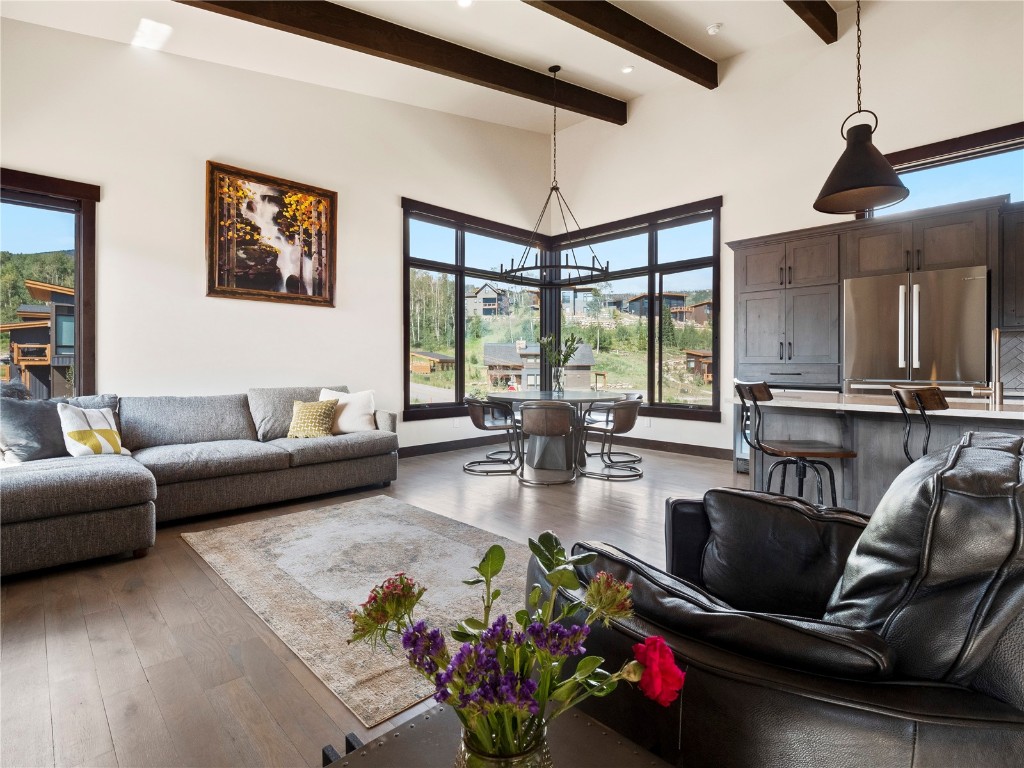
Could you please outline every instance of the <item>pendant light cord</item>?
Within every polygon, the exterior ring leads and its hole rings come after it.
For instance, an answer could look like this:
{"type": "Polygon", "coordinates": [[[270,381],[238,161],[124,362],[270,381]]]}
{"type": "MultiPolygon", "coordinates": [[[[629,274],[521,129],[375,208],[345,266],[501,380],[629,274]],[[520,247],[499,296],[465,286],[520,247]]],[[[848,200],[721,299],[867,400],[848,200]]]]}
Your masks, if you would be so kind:
{"type": "Polygon", "coordinates": [[[862,43],[861,36],[861,26],[860,19],[861,7],[860,0],[857,0],[856,5],[856,61],[857,101],[857,112],[862,112],[861,67],[861,47],[862,43]]]}
{"type": "Polygon", "coordinates": [[[557,70],[552,71],[552,100],[553,104],[552,153],[553,164],[552,169],[553,176],[552,181],[552,187],[557,187],[557,70]]]}

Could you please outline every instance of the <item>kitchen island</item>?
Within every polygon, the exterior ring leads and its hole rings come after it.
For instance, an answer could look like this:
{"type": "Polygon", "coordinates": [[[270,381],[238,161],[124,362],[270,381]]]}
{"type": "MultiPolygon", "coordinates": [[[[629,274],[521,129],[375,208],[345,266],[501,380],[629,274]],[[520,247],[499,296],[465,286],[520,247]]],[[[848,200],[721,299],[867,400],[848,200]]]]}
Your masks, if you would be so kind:
{"type": "MultiPolygon", "coordinates": [[[[892,395],[845,395],[838,392],[773,390],[774,400],[761,404],[764,439],[809,439],[826,441],[852,447],[859,455],[854,459],[829,462],[835,470],[839,506],[871,513],[895,477],[908,465],[903,450],[904,419],[892,395]]],[[[967,431],[995,431],[1024,436],[1024,403],[1017,399],[996,404],[989,398],[948,398],[949,410],[929,413],[932,423],[930,453],[956,441],[967,431]]],[[[773,458],[753,451],[750,461],[751,488],[761,491],[773,458]]],[[[911,437],[911,453],[919,457],[924,430],[920,415],[913,414],[914,426],[911,437]]],[[[805,498],[815,501],[815,483],[811,476],[805,487],[805,498]]],[[[795,480],[790,472],[787,492],[795,496],[795,480]]]]}

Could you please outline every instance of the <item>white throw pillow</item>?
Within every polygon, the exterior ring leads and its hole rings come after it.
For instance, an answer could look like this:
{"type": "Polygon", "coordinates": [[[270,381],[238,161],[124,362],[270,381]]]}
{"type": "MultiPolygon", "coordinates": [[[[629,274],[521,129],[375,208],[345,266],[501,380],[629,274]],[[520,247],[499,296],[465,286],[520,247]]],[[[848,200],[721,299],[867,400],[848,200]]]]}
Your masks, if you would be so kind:
{"type": "Polygon", "coordinates": [[[85,409],[63,403],[57,405],[66,449],[73,457],[80,457],[104,454],[113,454],[130,455],[129,451],[121,446],[121,440],[111,408],[93,409],[85,409]]]}
{"type": "Polygon", "coordinates": [[[374,390],[368,390],[352,393],[341,392],[327,389],[323,389],[320,394],[319,401],[338,399],[331,431],[333,435],[365,431],[373,431],[377,429],[374,416],[375,407],[373,398],[374,390]]]}

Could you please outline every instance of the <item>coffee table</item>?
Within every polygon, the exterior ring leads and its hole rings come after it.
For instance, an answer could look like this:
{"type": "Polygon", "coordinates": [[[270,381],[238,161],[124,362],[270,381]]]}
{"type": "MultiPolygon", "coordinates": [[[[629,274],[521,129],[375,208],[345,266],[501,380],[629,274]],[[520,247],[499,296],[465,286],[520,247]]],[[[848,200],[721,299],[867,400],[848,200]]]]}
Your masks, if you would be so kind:
{"type": "MultiPolygon", "coordinates": [[[[328,768],[451,768],[455,758],[461,731],[458,719],[448,706],[438,705],[365,745],[358,747],[330,763],[328,768]]],[[[644,750],[606,726],[582,713],[571,711],[554,720],[548,732],[548,744],[555,768],[568,768],[585,765],[590,768],[671,768],[671,764],[644,750]]]]}

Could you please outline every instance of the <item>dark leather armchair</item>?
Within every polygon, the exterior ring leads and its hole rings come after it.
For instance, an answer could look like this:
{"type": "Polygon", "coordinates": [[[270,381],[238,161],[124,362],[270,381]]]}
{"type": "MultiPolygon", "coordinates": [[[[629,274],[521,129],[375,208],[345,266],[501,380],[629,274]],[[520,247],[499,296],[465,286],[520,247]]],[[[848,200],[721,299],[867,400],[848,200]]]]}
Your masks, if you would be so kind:
{"type": "MultiPolygon", "coordinates": [[[[647,700],[635,689],[589,701],[589,713],[647,748],[686,767],[701,766],[1022,766],[1024,757],[1024,438],[1001,434],[969,432],[961,442],[917,461],[897,478],[871,518],[846,510],[814,507],[794,498],[730,489],[711,490],[702,501],[668,500],[666,521],[667,573],[604,543],[578,543],[573,552],[595,551],[597,561],[578,569],[583,584],[602,570],[634,584],[635,618],[591,630],[586,651],[605,657],[610,670],[631,657],[631,645],[650,634],[663,635],[688,673],[680,700],[667,709],[647,700]]],[[[528,585],[540,581],[532,565],[528,585]]]]}

